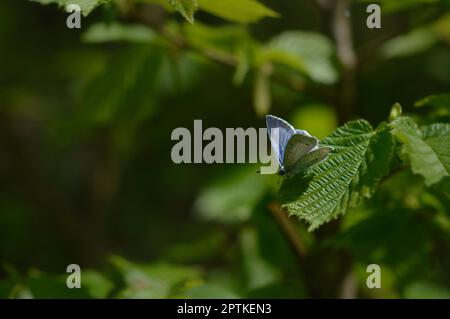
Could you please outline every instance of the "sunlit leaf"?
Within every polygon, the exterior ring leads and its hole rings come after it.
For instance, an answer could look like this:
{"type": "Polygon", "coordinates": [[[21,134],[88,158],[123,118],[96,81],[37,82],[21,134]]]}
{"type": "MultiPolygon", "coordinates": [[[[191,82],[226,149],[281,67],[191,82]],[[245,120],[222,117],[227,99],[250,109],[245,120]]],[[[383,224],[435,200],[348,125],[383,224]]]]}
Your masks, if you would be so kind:
{"type": "Polygon", "coordinates": [[[425,128],[423,133],[418,127],[416,123],[410,118],[405,117],[401,117],[391,123],[394,134],[399,141],[404,144],[403,149],[403,154],[410,162],[412,171],[423,176],[427,185],[431,185],[437,183],[445,176],[449,176],[450,168],[450,124],[434,124],[425,128]]]}
{"type": "Polygon", "coordinates": [[[109,2],[112,0],[31,0],[29,1],[37,2],[43,4],[56,4],[61,7],[66,8],[67,5],[74,4],[80,6],[81,12],[84,16],[86,16],[90,13],[97,7],[102,4],[104,4],[109,2]]]}
{"type": "Polygon", "coordinates": [[[431,29],[427,28],[420,28],[422,29],[417,29],[407,34],[403,34],[397,37],[390,40],[382,46],[382,54],[387,58],[400,57],[419,53],[426,50],[430,48],[438,42],[437,36],[433,33],[431,29]]]}
{"type": "MultiPolygon", "coordinates": [[[[384,125],[374,131],[369,123],[363,120],[350,122],[334,131],[331,135],[323,140],[321,144],[331,146],[334,150],[327,159],[311,168],[306,174],[307,188],[296,200],[285,205],[291,215],[297,216],[301,219],[306,220],[310,225],[309,229],[312,230],[346,212],[347,208],[355,205],[360,197],[370,197],[373,192],[378,181],[387,173],[393,154],[394,143],[392,137],[384,125]]],[[[298,189],[303,188],[299,184],[298,189]]],[[[290,188],[295,187],[291,184],[290,188]]]]}
{"type": "Polygon", "coordinates": [[[271,40],[267,46],[264,54],[272,61],[278,63],[283,64],[309,76],[315,81],[328,84],[333,83],[337,80],[338,74],[333,64],[331,59],[334,52],[333,46],[330,40],[326,37],[319,33],[298,31],[285,31],[271,40]]]}
{"type": "Polygon", "coordinates": [[[200,8],[205,11],[230,21],[245,23],[249,23],[256,22],[265,17],[278,17],[277,13],[255,0],[198,0],[200,8]]]}
{"type": "Polygon", "coordinates": [[[120,41],[139,42],[148,43],[152,41],[155,37],[155,32],[148,28],[142,25],[136,25],[113,23],[109,24],[101,23],[96,23],[98,24],[91,25],[88,29],[83,35],[83,40],[88,43],[98,43],[120,41]]]}
{"type": "Polygon", "coordinates": [[[198,9],[198,5],[197,0],[169,0],[169,2],[173,8],[179,12],[188,22],[193,23],[194,23],[194,15],[195,13],[198,9]]]}

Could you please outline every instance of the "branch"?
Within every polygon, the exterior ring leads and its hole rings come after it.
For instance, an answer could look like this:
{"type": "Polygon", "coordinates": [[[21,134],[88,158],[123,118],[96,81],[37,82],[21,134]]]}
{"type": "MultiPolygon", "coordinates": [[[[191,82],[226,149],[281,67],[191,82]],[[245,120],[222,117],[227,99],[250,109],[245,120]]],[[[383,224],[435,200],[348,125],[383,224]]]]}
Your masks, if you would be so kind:
{"type": "Polygon", "coordinates": [[[332,28],[336,44],[337,54],[343,68],[343,69],[339,90],[338,104],[337,109],[340,122],[343,123],[348,121],[352,115],[355,92],[355,80],[357,61],[357,57],[354,49],[351,23],[349,7],[350,7],[350,0],[336,0],[333,13],[332,22],[332,28]]]}
{"type": "MultiPolygon", "coordinates": [[[[189,50],[198,54],[213,62],[229,67],[237,68],[239,62],[234,55],[228,53],[214,48],[201,48],[191,44],[190,42],[181,35],[164,28],[164,21],[154,21],[153,17],[146,12],[149,10],[142,10],[131,13],[132,18],[137,21],[149,27],[159,34],[164,39],[176,48],[180,50],[184,49],[189,50]]],[[[330,91],[328,86],[314,83],[312,82],[294,75],[289,75],[285,73],[275,72],[270,76],[273,82],[295,92],[303,92],[307,90],[309,94],[322,100],[326,100],[331,104],[334,100],[334,96],[330,91]]],[[[252,66],[251,71],[256,71],[257,66],[252,66]]]]}
{"type": "MultiPolygon", "coordinates": [[[[212,61],[226,66],[233,67],[237,67],[238,61],[233,55],[223,51],[210,48],[200,48],[192,45],[182,37],[169,31],[165,29],[160,29],[162,30],[157,30],[160,35],[170,43],[174,45],[179,49],[185,49],[193,51],[212,61]]],[[[280,74],[274,73],[271,78],[277,83],[297,92],[304,91],[306,86],[306,82],[296,77],[282,76],[280,74]]]]}
{"type": "Polygon", "coordinates": [[[334,36],[336,41],[337,53],[340,61],[344,67],[345,70],[352,70],[355,68],[357,59],[353,45],[353,41],[349,8],[350,2],[349,0],[337,0],[334,8],[333,19],[332,23],[334,36]]]}
{"type": "MultiPolygon", "coordinates": [[[[159,29],[155,29],[160,36],[180,50],[184,49],[192,51],[200,55],[213,62],[215,62],[225,66],[236,68],[238,64],[238,60],[231,54],[214,48],[201,48],[194,46],[181,36],[163,28],[159,29]]],[[[282,86],[295,92],[303,92],[307,90],[309,94],[321,100],[325,100],[332,104],[336,97],[329,91],[327,86],[310,82],[294,75],[290,76],[285,73],[278,73],[275,71],[271,76],[272,81],[282,86]]],[[[257,71],[256,67],[252,65],[252,71],[257,71]]]]}
{"type": "Polygon", "coordinates": [[[307,254],[307,250],[304,244],[297,231],[288,217],[286,212],[283,211],[279,204],[275,203],[269,204],[269,209],[285,235],[298,258],[302,262],[307,254]]]}

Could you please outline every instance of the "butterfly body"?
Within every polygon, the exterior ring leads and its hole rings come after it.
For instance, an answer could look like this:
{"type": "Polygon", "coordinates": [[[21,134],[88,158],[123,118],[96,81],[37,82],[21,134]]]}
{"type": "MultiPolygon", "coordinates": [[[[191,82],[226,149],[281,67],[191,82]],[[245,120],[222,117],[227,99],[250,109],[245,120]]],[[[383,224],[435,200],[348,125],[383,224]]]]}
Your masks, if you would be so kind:
{"type": "Polygon", "coordinates": [[[272,115],[266,115],[266,123],[271,144],[280,167],[279,174],[282,175],[292,176],[321,161],[325,159],[332,150],[332,147],[319,147],[319,142],[317,138],[311,135],[306,131],[296,129],[286,121],[272,115]]]}

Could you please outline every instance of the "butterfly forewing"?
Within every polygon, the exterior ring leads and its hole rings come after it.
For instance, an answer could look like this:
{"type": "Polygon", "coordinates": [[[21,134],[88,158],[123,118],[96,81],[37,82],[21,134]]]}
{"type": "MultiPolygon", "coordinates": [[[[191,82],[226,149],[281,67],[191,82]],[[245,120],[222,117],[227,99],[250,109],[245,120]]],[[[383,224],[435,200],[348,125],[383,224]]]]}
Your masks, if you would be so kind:
{"type": "Polygon", "coordinates": [[[316,147],[319,141],[316,138],[302,134],[294,134],[290,139],[287,144],[284,155],[284,166],[287,171],[291,170],[305,155],[316,147]]]}
{"type": "Polygon", "coordinates": [[[266,122],[268,133],[273,150],[280,165],[282,167],[284,166],[283,162],[285,150],[289,141],[291,137],[295,132],[295,130],[289,123],[284,120],[277,117],[270,115],[266,115],[266,122]]]}

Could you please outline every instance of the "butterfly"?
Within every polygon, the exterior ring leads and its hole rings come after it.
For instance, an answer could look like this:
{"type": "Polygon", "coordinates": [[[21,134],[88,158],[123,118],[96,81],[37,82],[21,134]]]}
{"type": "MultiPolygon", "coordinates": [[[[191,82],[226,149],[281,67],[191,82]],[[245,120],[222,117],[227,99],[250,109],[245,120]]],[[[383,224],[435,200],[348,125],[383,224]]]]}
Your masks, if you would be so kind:
{"type": "Polygon", "coordinates": [[[329,147],[319,147],[319,142],[317,138],[309,134],[307,131],[296,129],[286,121],[273,115],[266,115],[266,124],[271,144],[280,167],[279,174],[282,175],[292,176],[319,162],[323,161],[334,148],[329,147]]]}

